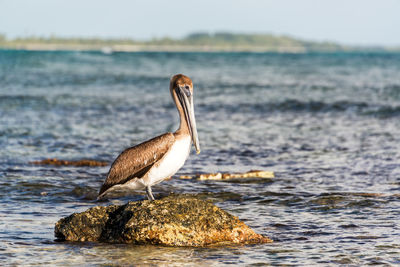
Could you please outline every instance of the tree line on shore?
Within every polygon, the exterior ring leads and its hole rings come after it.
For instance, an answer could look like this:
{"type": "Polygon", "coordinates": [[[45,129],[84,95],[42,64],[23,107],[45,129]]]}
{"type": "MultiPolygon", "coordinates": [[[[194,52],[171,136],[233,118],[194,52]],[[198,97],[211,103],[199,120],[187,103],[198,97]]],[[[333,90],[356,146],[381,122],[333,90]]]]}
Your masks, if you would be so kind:
{"type": "Polygon", "coordinates": [[[199,47],[203,48],[232,50],[239,49],[257,49],[275,51],[287,50],[310,51],[339,51],[354,50],[354,48],[344,46],[331,42],[315,42],[303,40],[287,36],[280,36],[268,34],[244,34],[224,32],[212,33],[191,33],[183,38],[172,38],[168,37],[160,38],[154,38],[150,40],[141,41],[128,38],[102,38],[60,37],[56,36],[44,37],[33,36],[25,37],[18,37],[13,39],[9,39],[4,35],[0,35],[0,47],[5,48],[23,48],[32,45],[47,47],[48,46],[77,47],[83,47],[97,49],[104,47],[126,46],[149,47],[199,47]]]}

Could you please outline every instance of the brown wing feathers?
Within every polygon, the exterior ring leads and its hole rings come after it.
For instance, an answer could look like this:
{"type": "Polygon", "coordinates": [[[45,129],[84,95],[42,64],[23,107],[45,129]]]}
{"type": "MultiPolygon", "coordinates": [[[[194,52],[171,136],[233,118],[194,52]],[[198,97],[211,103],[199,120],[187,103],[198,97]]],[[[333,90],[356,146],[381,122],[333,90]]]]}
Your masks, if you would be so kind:
{"type": "Polygon", "coordinates": [[[100,195],[113,186],[119,184],[123,184],[130,180],[130,179],[143,177],[153,165],[157,161],[162,158],[172,145],[175,139],[174,135],[171,133],[166,133],[133,147],[124,150],[117,158],[112,165],[106,179],[101,188],[99,194],[100,195]]]}

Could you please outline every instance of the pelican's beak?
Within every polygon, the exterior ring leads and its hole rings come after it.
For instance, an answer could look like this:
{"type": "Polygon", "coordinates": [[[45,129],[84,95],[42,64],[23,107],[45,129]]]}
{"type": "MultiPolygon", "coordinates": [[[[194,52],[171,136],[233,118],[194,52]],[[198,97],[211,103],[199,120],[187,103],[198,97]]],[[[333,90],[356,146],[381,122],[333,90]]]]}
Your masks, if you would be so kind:
{"type": "Polygon", "coordinates": [[[178,86],[176,89],[176,92],[179,100],[183,108],[188,125],[191,137],[196,150],[196,153],[199,154],[200,152],[200,148],[195,118],[194,114],[194,110],[193,95],[189,90],[182,86],[178,86]]]}

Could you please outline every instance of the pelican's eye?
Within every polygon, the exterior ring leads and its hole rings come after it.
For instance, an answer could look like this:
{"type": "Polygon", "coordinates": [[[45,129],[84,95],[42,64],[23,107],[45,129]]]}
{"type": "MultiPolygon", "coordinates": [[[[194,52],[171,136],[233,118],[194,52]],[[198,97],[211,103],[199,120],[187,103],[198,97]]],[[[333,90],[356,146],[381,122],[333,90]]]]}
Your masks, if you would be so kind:
{"type": "Polygon", "coordinates": [[[184,88],[184,90],[183,90],[186,96],[188,97],[192,96],[191,95],[190,87],[187,85],[185,85],[184,88]]]}

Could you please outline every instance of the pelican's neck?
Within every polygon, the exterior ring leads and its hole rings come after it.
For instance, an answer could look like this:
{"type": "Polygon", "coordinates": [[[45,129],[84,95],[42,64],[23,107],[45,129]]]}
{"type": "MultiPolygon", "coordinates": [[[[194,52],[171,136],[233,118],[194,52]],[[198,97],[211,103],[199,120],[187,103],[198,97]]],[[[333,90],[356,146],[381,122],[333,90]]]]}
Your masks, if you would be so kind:
{"type": "Polygon", "coordinates": [[[178,102],[177,109],[178,107],[178,110],[180,119],[180,123],[179,127],[175,133],[179,135],[190,135],[189,127],[184,113],[182,108],[178,102]]]}
{"type": "Polygon", "coordinates": [[[176,135],[190,136],[190,133],[188,123],[182,106],[176,94],[176,93],[171,90],[173,99],[177,108],[179,115],[180,119],[180,123],[179,127],[175,132],[176,135]]]}

